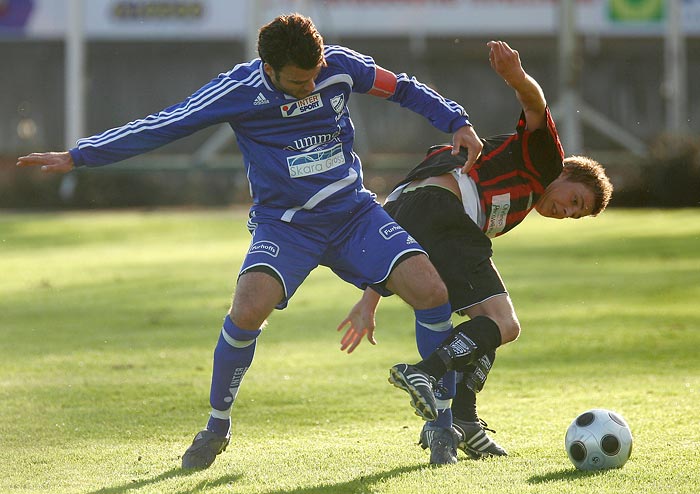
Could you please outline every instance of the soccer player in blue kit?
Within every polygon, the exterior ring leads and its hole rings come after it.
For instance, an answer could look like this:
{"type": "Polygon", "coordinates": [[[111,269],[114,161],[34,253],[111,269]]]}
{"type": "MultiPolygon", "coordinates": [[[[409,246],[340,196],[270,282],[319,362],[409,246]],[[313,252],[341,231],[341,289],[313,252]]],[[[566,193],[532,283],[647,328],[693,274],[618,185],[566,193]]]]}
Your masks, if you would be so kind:
{"type": "Polygon", "coordinates": [[[451,311],[446,287],[419,244],[389,216],[363,184],[360,159],[353,150],[354,130],[347,106],[351,93],[366,93],[391,101],[424,116],[434,127],[452,135],[453,154],[465,147],[469,157],[463,165],[466,172],[477,160],[483,145],[471,125],[464,109],[413,78],[383,69],[370,57],[341,46],[326,45],[310,19],[299,14],[281,15],[260,29],[258,41],[259,58],[238,65],[208,83],[184,101],[149,116],[78,141],[76,147],[64,152],[31,154],[17,159],[19,167],[38,166],[46,173],[67,173],[75,167],[99,167],[141,154],[215,124],[230,123],[242,153],[253,202],[247,223],[253,237],[241,268],[229,313],[225,317],[215,350],[210,394],[211,414],[205,429],[198,433],[182,458],[182,468],[207,468],[228,445],[231,431],[231,409],[243,378],[253,359],[257,338],[273,309],[283,309],[307,275],[319,265],[328,266],[342,279],[361,288],[373,287],[382,294],[395,293],[415,309],[417,341],[425,348],[436,348],[452,328],[451,311]]]}

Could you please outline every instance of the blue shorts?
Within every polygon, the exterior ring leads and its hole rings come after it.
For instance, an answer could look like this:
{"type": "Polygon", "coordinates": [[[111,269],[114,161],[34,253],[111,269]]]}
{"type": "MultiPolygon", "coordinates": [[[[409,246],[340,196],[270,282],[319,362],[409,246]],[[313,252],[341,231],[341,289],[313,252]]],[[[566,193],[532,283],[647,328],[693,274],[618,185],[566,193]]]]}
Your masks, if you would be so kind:
{"type": "Polygon", "coordinates": [[[298,225],[271,218],[252,217],[248,223],[253,237],[240,271],[239,276],[247,271],[261,269],[273,273],[281,283],[284,291],[284,299],[276,306],[279,310],[285,308],[288,301],[313,269],[321,265],[327,266],[342,279],[362,289],[371,286],[383,295],[391,295],[383,286],[397,262],[409,253],[425,253],[424,249],[375,202],[370,202],[352,215],[333,224],[317,225],[298,225]]]}

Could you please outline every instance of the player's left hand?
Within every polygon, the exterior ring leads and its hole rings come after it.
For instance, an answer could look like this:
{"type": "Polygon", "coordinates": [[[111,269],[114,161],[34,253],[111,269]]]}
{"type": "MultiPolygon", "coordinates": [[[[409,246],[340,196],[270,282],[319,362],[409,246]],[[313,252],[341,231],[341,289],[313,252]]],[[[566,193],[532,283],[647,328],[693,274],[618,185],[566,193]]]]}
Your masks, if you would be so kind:
{"type": "Polygon", "coordinates": [[[360,300],[352,309],[347,317],[338,326],[337,331],[340,331],[348,327],[341,341],[341,345],[340,350],[351,354],[354,350],[361,342],[365,334],[368,340],[372,345],[376,345],[376,341],[374,337],[375,322],[374,311],[360,300]]]}
{"type": "Polygon", "coordinates": [[[469,125],[465,125],[456,131],[453,136],[452,145],[452,155],[458,155],[461,146],[468,150],[468,158],[462,169],[462,173],[466,173],[470,170],[480,157],[483,147],[483,143],[478,136],[473,127],[469,125]]]}
{"type": "Polygon", "coordinates": [[[489,61],[492,68],[513,88],[517,89],[526,77],[526,74],[522,66],[518,51],[513,49],[505,41],[490,41],[486,44],[489,49],[489,61]]]}
{"type": "Polygon", "coordinates": [[[26,156],[19,157],[16,162],[16,166],[21,167],[39,166],[42,172],[47,173],[57,173],[62,174],[70,172],[74,167],[73,160],[69,152],[55,152],[33,153],[26,156]]]}

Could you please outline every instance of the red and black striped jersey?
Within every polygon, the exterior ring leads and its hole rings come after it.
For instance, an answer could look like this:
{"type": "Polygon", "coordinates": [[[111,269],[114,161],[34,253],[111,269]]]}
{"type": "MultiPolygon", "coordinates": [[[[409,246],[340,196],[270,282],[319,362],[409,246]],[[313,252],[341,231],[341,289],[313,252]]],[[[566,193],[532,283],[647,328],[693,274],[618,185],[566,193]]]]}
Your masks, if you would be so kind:
{"type": "MultiPolygon", "coordinates": [[[[484,232],[490,237],[502,235],[518,225],[534,207],[548,185],[558,177],[563,168],[564,152],[549,108],[546,108],[546,127],[532,131],[527,131],[524,113],[520,114],[515,133],[482,138],[484,145],[480,159],[468,173],[477,186],[481,208],[485,216],[484,232]]],[[[425,159],[402,180],[397,186],[416,180],[447,173],[464,165],[468,151],[464,148],[456,157],[451,154],[452,145],[436,145],[429,149],[425,159]]]]}

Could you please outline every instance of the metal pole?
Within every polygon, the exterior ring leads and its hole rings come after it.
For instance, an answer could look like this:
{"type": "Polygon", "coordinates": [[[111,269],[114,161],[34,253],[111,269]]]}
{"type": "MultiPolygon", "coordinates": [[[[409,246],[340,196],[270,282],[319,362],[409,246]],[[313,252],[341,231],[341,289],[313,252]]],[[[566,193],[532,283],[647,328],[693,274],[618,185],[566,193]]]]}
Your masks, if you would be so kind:
{"type": "Polygon", "coordinates": [[[687,66],[685,40],[682,24],[682,9],[681,0],[668,0],[666,4],[668,9],[667,14],[665,45],[665,95],[667,102],[666,128],[669,132],[683,132],[686,128],[687,86],[687,66]]]}
{"type": "Polygon", "coordinates": [[[559,73],[561,118],[557,118],[563,122],[563,145],[568,154],[582,153],[583,141],[578,104],[579,100],[578,90],[576,86],[577,80],[577,70],[578,66],[576,48],[576,8],[574,0],[562,0],[560,4],[559,29],[559,73]]]}
{"type": "Polygon", "coordinates": [[[257,48],[257,43],[258,31],[261,25],[262,13],[265,5],[259,0],[248,1],[247,9],[248,15],[248,20],[246,24],[245,54],[248,59],[252,59],[258,57],[257,48]]]}
{"type": "Polygon", "coordinates": [[[76,140],[84,135],[84,122],[85,118],[84,105],[85,56],[84,29],[84,5],[83,0],[69,0],[67,31],[65,37],[65,143],[67,148],[73,147],[76,140]]]}
{"type": "MultiPolygon", "coordinates": [[[[65,36],[65,146],[67,150],[75,145],[76,140],[84,135],[84,125],[85,115],[84,106],[85,54],[84,31],[84,7],[83,0],[69,0],[68,7],[68,19],[65,36]]],[[[77,181],[75,174],[68,174],[63,177],[59,190],[59,195],[63,201],[69,201],[74,197],[77,181]]]]}
{"type": "MultiPolygon", "coordinates": [[[[263,14],[268,5],[267,0],[248,0],[246,4],[246,9],[245,14],[247,17],[244,44],[245,58],[252,59],[258,57],[257,44],[259,28],[263,22],[263,14]]],[[[231,141],[234,136],[229,126],[225,124],[221,124],[211,136],[193,153],[191,161],[195,166],[205,166],[231,141]]]]}

